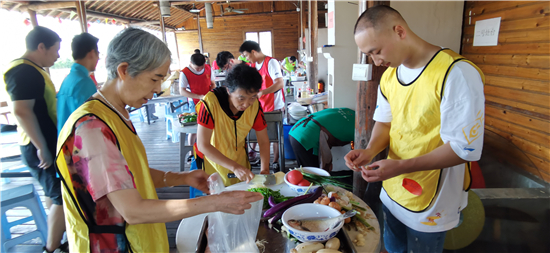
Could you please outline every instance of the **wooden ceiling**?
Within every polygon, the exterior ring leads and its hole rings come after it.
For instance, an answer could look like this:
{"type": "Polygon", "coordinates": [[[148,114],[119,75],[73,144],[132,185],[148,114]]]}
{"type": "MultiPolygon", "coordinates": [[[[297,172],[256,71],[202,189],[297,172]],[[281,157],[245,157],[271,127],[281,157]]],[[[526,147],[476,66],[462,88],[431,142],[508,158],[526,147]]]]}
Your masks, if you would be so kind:
{"type": "MultiPolygon", "coordinates": [[[[145,26],[152,29],[160,29],[160,13],[157,1],[127,0],[129,1],[82,1],[86,4],[87,20],[90,24],[98,21],[103,22],[107,17],[112,25],[114,18],[117,24],[129,24],[145,26]]],[[[56,17],[63,19],[78,20],[78,15],[73,14],[77,12],[75,1],[24,1],[4,0],[0,2],[0,8],[12,11],[26,12],[29,10],[36,11],[37,15],[56,17]]],[[[228,6],[227,1],[217,1],[207,1],[213,3],[214,16],[245,15],[250,14],[271,12],[290,11],[295,10],[300,5],[298,1],[233,1],[228,4],[235,9],[246,9],[243,14],[222,12],[222,8],[225,10],[228,6]]],[[[171,5],[171,16],[164,18],[165,26],[170,29],[181,27],[185,24],[185,21],[197,15],[188,11],[193,8],[193,3],[197,9],[201,10],[200,16],[205,16],[204,5],[204,1],[170,1],[171,5]]],[[[304,4],[303,9],[307,9],[307,0],[304,4]]]]}
{"type": "MultiPolygon", "coordinates": [[[[148,28],[159,29],[160,12],[157,1],[128,0],[130,1],[84,1],[86,6],[87,16],[87,21],[91,23],[99,21],[103,21],[107,18],[111,20],[115,19],[117,24],[133,24],[147,26],[148,28]]],[[[64,19],[78,20],[78,15],[71,15],[71,12],[76,13],[76,4],[72,1],[49,1],[45,2],[27,1],[1,1],[0,8],[15,11],[26,12],[33,9],[39,15],[59,18],[64,19]]],[[[196,15],[188,11],[193,7],[193,2],[176,2],[172,1],[170,11],[172,16],[164,18],[166,28],[174,28],[186,20],[196,15]]],[[[204,4],[200,2],[195,2],[195,8],[202,10],[204,8],[204,4]]]]}

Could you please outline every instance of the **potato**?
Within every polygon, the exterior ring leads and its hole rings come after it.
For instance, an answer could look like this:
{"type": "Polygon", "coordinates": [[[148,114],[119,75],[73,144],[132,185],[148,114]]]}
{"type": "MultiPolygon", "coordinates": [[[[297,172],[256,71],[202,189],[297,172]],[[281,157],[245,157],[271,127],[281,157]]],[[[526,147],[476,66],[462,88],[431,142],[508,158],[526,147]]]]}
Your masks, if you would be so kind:
{"type": "Polygon", "coordinates": [[[314,242],[306,242],[298,245],[294,248],[299,252],[297,253],[302,253],[313,252],[317,251],[321,249],[324,249],[324,245],[322,243],[314,242]]]}
{"type": "Polygon", "coordinates": [[[327,249],[323,249],[319,250],[315,253],[343,253],[339,251],[338,250],[328,249],[327,249]]]}
{"type": "Polygon", "coordinates": [[[338,238],[334,237],[327,241],[325,245],[325,249],[329,249],[338,250],[340,247],[340,240],[338,238]]]}

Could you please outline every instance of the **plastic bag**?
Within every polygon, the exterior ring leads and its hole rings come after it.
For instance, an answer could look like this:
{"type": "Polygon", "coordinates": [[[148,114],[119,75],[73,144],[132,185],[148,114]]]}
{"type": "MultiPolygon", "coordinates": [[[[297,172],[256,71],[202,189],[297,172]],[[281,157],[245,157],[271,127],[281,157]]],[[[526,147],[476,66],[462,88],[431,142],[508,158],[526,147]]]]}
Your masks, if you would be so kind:
{"type": "MultiPolygon", "coordinates": [[[[255,243],[261,216],[263,204],[263,199],[250,204],[251,208],[247,210],[241,215],[237,215],[220,212],[216,212],[208,214],[208,245],[212,253],[238,252],[250,252],[259,253],[259,250],[255,243]]],[[[235,187],[231,186],[225,188],[223,181],[218,173],[214,173],[208,178],[209,187],[211,194],[217,194],[223,191],[236,190],[246,190],[249,185],[243,185],[235,187]]]]}

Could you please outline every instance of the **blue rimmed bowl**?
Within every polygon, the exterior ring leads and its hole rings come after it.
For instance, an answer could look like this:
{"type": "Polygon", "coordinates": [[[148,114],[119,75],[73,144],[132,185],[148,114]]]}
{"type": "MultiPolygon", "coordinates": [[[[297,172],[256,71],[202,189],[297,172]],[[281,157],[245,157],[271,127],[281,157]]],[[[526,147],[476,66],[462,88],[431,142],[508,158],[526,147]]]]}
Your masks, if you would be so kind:
{"type": "Polygon", "coordinates": [[[302,242],[323,242],[328,240],[334,237],[340,230],[345,222],[341,221],[340,223],[336,228],[330,229],[324,232],[309,232],[296,229],[288,225],[287,221],[293,219],[295,220],[317,218],[330,218],[338,216],[342,214],[337,210],[331,207],[319,204],[305,203],[307,204],[300,204],[292,207],[286,210],[281,217],[283,224],[292,235],[296,238],[302,242]]]}
{"type": "MultiPolygon", "coordinates": [[[[313,193],[314,190],[319,187],[319,185],[315,185],[311,186],[311,188],[308,186],[300,186],[292,184],[287,180],[288,173],[286,173],[284,178],[284,182],[288,185],[291,190],[299,194],[300,195],[308,193],[313,193]]],[[[304,167],[301,169],[305,172],[312,174],[323,176],[330,176],[330,173],[324,170],[318,168],[312,167],[304,167]]]]}

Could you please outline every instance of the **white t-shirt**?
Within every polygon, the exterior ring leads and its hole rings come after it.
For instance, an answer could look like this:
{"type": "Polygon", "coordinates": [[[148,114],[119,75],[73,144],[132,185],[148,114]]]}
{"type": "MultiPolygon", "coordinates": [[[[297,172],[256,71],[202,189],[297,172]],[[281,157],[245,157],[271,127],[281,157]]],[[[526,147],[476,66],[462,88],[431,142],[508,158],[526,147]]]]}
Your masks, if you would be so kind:
{"type": "MultiPolygon", "coordinates": [[[[282,75],[281,68],[278,61],[276,59],[272,58],[268,63],[268,71],[270,76],[273,80],[273,83],[275,83],[276,79],[284,77],[282,75]]],[[[278,110],[283,108],[284,106],[283,94],[280,89],[279,91],[274,92],[274,110],[278,110]]],[[[260,63],[255,65],[256,69],[259,70],[263,67],[263,62],[260,63]]]]}
{"type": "MultiPolygon", "coordinates": [[[[475,161],[480,159],[483,145],[483,140],[485,103],[483,83],[478,71],[470,64],[466,62],[458,62],[450,72],[444,87],[444,94],[440,105],[441,117],[441,124],[440,135],[444,143],[449,143],[454,152],[461,158],[467,161],[475,161]],[[464,133],[469,133],[471,128],[477,128],[479,125],[477,139],[469,139],[464,133]]],[[[437,195],[431,205],[426,211],[418,213],[410,212],[389,198],[386,192],[382,189],[380,196],[382,202],[395,217],[410,228],[423,232],[440,232],[450,230],[458,224],[461,210],[467,206],[468,193],[462,190],[465,170],[465,164],[452,167],[443,169],[437,195]],[[429,222],[431,218],[437,225],[426,225],[420,222],[429,222]]],[[[379,88],[376,108],[373,119],[380,122],[392,122],[392,117],[390,105],[381,92],[379,88]]],[[[410,69],[401,64],[397,71],[401,82],[410,83],[419,76],[424,68],[410,69]]]]}

